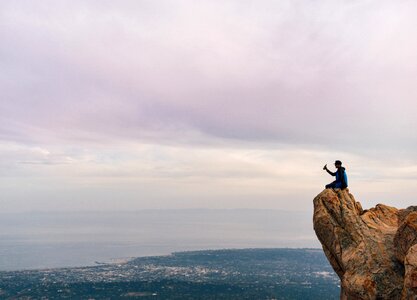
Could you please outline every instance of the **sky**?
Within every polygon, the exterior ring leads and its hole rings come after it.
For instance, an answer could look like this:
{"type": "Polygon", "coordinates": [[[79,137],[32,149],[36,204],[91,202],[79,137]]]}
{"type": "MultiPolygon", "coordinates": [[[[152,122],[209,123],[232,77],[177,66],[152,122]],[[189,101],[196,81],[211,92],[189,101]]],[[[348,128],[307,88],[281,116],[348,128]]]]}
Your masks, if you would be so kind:
{"type": "Polygon", "coordinates": [[[39,211],[120,210],[198,208],[223,209],[243,208],[312,211],[312,199],[333,179],[321,169],[326,163],[333,167],[334,160],[341,159],[348,173],[350,191],[366,208],[380,203],[400,207],[416,204],[417,189],[417,1],[325,0],[258,1],[240,0],[110,1],[102,0],[22,1],[0,1],[0,212],[39,211]]]}

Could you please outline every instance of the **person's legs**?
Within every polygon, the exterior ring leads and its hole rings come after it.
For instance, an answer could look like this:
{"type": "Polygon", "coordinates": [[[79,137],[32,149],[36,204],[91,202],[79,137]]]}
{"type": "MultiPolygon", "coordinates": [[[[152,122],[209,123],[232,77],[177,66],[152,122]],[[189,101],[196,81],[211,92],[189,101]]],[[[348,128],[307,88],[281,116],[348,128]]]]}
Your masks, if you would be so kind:
{"type": "Polygon", "coordinates": [[[325,188],[328,189],[333,188],[337,188],[336,184],[337,186],[336,182],[332,182],[332,183],[326,185],[325,188]]]}
{"type": "Polygon", "coordinates": [[[340,183],[335,181],[331,182],[333,183],[326,184],[326,189],[335,189],[340,188],[340,183]]]}
{"type": "Polygon", "coordinates": [[[338,188],[341,189],[342,187],[342,183],[340,182],[336,182],[334,186],[334,188],[338,188]]]}

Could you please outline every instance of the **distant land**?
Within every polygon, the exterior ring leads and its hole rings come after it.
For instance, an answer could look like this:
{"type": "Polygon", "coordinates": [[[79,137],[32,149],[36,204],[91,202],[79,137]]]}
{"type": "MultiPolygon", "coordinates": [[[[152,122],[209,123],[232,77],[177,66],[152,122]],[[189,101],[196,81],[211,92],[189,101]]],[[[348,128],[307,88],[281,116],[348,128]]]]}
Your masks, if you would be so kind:
{"type": "Polygon", "coordinates": [[[0,272],[0,299],[38,299],[42,297],[49,299],[60,299],[64,298],[77,299],[237,299],[337,299],[339,295],[339,279],[330,266],[321,249],[233,249],[180,252],[164,256],[142,257],[123,262],[86,267],[0,272]]]}

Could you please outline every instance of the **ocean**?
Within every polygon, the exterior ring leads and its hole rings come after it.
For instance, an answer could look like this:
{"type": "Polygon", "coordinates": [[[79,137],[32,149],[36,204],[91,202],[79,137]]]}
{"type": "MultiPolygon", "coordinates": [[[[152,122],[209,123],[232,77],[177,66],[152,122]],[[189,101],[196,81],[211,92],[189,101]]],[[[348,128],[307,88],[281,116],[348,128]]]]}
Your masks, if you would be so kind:
{"type": "Polygon", "coordinates": [[[311,212],[289,212],[277,210],[217,210],[193,209],[191,210],[143,210],[131,212],[41,212],[0,214],[0,271],[13,270],[85,266],[118,261],[141,256],[167,255],[173,252],[194,250],[217,249],[266,248],[321,248],[312,228],[312,219],[311,212]]]}

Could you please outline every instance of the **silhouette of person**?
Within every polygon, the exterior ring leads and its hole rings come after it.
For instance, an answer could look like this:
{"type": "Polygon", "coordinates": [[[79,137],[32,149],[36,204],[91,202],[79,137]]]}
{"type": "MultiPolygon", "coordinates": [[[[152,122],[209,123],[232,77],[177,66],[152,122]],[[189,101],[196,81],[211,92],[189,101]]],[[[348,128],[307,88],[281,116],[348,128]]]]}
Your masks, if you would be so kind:
{"type": "Polygon", "coordinates": [[[344,189],[348,186],[348,182],[346,172],[344,167],[342,167],[342,163],[340,160],[336,160],[335,163],[335,167],[337,168],[336,172],[331,172],[327,167],[327,163],[323,168],[323,170],[326,170],[330,175],[335,176],[336,176],[336,180],[331,183],[326,185],[325,187],[326,189],[331,188],[337,188],[344,189]]]}

